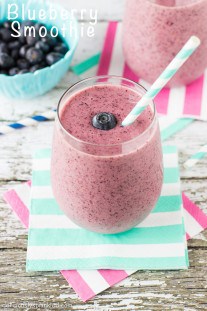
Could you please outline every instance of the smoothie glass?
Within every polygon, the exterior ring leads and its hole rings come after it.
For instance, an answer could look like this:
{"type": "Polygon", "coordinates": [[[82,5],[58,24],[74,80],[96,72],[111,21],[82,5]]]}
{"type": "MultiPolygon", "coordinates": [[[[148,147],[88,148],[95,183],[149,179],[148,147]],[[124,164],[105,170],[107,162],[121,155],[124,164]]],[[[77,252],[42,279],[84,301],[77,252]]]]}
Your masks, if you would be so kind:
{"type": "Polygon", "coordinates": [[[125,13],[123,24],[123,49],[126,62],[137,75],[148,82],[153,83],[166,67],[192,34],[198,36],[201,40],[201,45],[191,58],[186,63],[176,74],[173,79],[169,82],[168,86],[176,86],[188,84],[200,76],[204,71],[207,66],[207,24],[206,20],[207,12],[207,0],[127,0],[126,4],[125,13]]]}
{"type": "Polygon", "coordinates": [[[102,233],[118,233],[129,229],[135,226],[147,216],[156,204],[161,192],[163,176],[163,168],[160,132],[154,104],[152,101],[149,106],[133,125],[124,128],[120,126],[123,119],[131,110],[145,92],[142,86],[134,82],[120,77],[106,76],[101,76],[84,80],[69,88],[60,100],[57,111],[53,140],[51,170],[51,177],[53,192],[57,202],[66,215],[76,224],[91,231],[102,233]],[[117,121],[115,128],[105,131],[93,127],[92,122],[93,115],[104,111],[115,114],[117,121]]]}

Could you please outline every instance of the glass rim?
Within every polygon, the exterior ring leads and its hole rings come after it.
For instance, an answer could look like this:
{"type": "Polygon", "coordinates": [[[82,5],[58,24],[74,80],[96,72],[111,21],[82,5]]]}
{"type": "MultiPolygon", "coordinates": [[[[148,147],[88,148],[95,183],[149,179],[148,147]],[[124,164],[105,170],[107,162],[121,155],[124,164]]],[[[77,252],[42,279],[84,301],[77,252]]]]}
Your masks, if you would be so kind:
{"type": "Polygon", "coordinates": [[[157,7],[168,9],[170,10],[183,9],[186,7],[188,8],[192,6],[196,6],[195,5],[203,2],[206,0],[198,0],[195,2],[188,4],[181,5],[177,6],[178,5],[172,6],[168,6],[152,2],[150,1],[152,0],[146,0],[149,2],[153,5],[157,7]]]}
{"type": "MultiPolygon", "coordinates": [[[[89,146],[104,147],[108,148],[109,147],[113,147],[126,145],[133,142],[134,141],[139,138],[140,139],[152,128],[155,122],[157,115],[154,101],[152,99],[151,102],[153,109],[153,117],[151,122],[149,126],[140,134],[136,136],[129,140],[123,142],[119,142],[114,144],[99,144],[85,141],[78,138],[67,131],[64,127],[60,119],[60,107],[62,102],[64,98],[69,92],[71,89],[77,86],[82,84],[82,83],[94,80],[105,79],[120,79],[118,80],[129,82],[140,88],[146,94],[147,90],[144,86],[139,83],[129,79],[114,75],[101,75],[99,76],[95,76],[83,79],[75,83],[68,88],[63,94],[60,98],[58,104],[57,108],[56,115],[58,122],[58,123],[62,130],[66,135],[67,136],[71,138],[75,141],[79,143],[84,144],[89,146]]],[[[103,83],[107,84],[107,81],[103,83]]]]}

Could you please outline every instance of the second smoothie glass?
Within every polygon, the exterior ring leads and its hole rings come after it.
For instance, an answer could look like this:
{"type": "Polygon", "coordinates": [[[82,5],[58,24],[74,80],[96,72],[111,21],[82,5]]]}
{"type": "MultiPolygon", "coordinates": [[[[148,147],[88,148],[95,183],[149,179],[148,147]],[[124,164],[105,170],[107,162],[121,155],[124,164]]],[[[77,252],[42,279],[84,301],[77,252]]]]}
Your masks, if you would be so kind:
{"type": "Polygon", "coordinates": [[[153,83],[183,46],[192,35],[198,36],[201,41],[201,45],[191,58],[186,63],[176,74],[173,79],[169,82],[168,86],[176,86],[188,84],[200,76],[204,71],[207,66],[207,23],[206,19],[207,13],[207,0],[127,0],[126,5],[123,23],[123,48],[126,61],[130,68],[141,78],[150,83],[153,83]]]}
{"type": "Polygon", "coordinates": [[[52,153],[51,174],[53,192],[59,206],[70,219],[78,225],[89,230],[101,233],[118,233],[129,229],[135,226],[140,222],[148,215],[155,205],[160,195],[162,185],[163,173],[162,150],[159,126],[153,101],[150,106],[153,116],[151,123],[144,132],[128,141],[122,142],[120,136],[120,143],[108,145],[106,141],[102,144],[95,144],[80,140],[75,137],[65,130],[61,122],[61,112],[68,100],[77,93],[92,86],[102,85],[106,86],[117,85],[126,87],[131,90],[135,91],[142,96],[146,91],[141,85],[120,77],[103,76],[86,79],[80,82],[68,89],[59,102],[55,124],[52,153]]]}

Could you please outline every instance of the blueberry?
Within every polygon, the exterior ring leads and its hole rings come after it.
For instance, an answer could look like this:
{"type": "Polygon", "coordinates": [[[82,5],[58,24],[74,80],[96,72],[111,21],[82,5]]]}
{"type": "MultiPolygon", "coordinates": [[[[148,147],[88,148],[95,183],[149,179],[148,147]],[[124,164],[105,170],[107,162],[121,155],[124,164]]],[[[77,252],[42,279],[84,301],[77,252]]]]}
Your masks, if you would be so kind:
{"type": "Polygon", "coordinates": [[[65,55],[68,51],[69,50],[66,44],[65,43],[62,43],[58,44],[58,45],[54,47],[54,51],[62,54],[65,55]]]}
{"type": "Polygon", "coordinates": [[[5,21],[3,24],[3,26],[4,28],[11,29],[11,22],[9,21],[5,21]]]}
{"type": "MultiPolygon", "coordinates": [[[[35,25],[35,22],[34,21],[26,20],[27,21],[23,21],[21,24],[20,28],[20,32],[21,36],[19,37],[19,41],[23,43],[25,43],[27,38],[28,36],[29,38],[28,33],[29,33],[27,29],[24,27],[28,26],[30,27],[35,25]],[[26,33],[26,37],[25,35],[26,33]]],[[[33,34],[33,31],[30,32],[33,34]]]]}
{"type": "Polygon", "coordinates": [[[41,67],[44,68],[50,66],[45,62],[47,61],[44,61],[40,63],[41,67]]]}
{"type": "Polygon", "coordinates": [[[36,64],[38,65],[35,65],[30,68],[30,72],[34,73],[34,72],[43,68],[44,67],[40,64],[36,64]]]}
{"type": "Polygon", "coordinates": [[[42,67],[43,69],[43,67],[47,67],[48,65],[44,59],[40,64],[42,67]]]}
{"type": "Polygon", "coordinates": [[[46,43],[51,47],[52,47],[56,46],[57,42],[57,39],[56,38],[49,35],[46,36],[41,38],[41,40],[45,43],[46,43]]]}
{"type": "Polygon", "coordinates": [[[15,60],[17,60],[19,56],[19,49],[13,49],[10,53],[11,57],[15,60]]]}
{"type": "Polygon", "coordinates": [[[29,64],[28,60],[24,59],[20,59],[18,60],[17,61],[17,65],[19,69],[28,69],[29,68],[29,64]]]}
{"type": "Polygon", "coordinates": [[[43,62],[44,55],[42,51],[35,48],[29,48],[26,53],[26,59],[33,65],[40,63],[41,63],[42,60],[43,62]]]}
{"type": "Polygon", "coordinates": [[[62,38],[59,34],[56,38],[57,38],[58,43],[64,43],[62,38]]]}
{"type": "Polygon", "coordinates": [[[43,41],[39,41],[35,44],[35,48],[40,49],[45,53],[48,53],[50,49],[50,46],[46,43],[43,42],[43,41]]]}
{"type": "Polygon", "coordinates": [[[55,52],[53,52],[49,53],[46,57],[46,61],[49,66],[50,66],[54,64],[63,58],[64,56],[63,54],[55,52]]]}
{"type": "Polygon", "coordinates": [[[0,56],[0,65],[3,69],[8,68],[8,69],[14,66],[14,61],[12,57],[5,53],[1,53],[0,56]]]}
{"type": "Polygon", "coordinates": [[[13,69],[12,67],[9,71],[9,75],[12,76],[13,76],[19,73],[19,68],[15,67],[13,69]]]}
{"type": "Polygon", "coordinates": [[[8,53],[8,48],[6,44],[7,43],[0,43],[0,53],[8,53]]]}
{"type": "Polygon", "coordinates": [[[37,42],[39,41],[39,36],[36,32],[35,37],[31,36],[27,36],[26,39],[26,41],[29,46],[34,46],[36,43],[37,42]]]}
{"type": "Polygon", "coordinates": [[[21,22],[21,27],[30,26],[35,26],[36,22],[31,20],[26,20],[21,22]]]}
{"type": "Polygon", "coordinates": [[[19,53],[20,56],[24,58],[25,56],[26,58],[26,53],[29,48],[29,46],[27,45],[25,45],[21,47],[19,53]]]}
{"type": "Polygon", "coordinates": [[[35,26],[35,30],[39,32],[39,30],[43,25],[44,27],[44,25],[40,23],[36,23],[35,26]]]}
{"type": "Polygon", "coordinates": [[[3,41],[6,42],[11,42],[14,38],[11,36],[12,32],[10,29],[6,28],[1,28],[0,30],[0,34],[3,41]]]}
{"type": "Polygon", "coordinates": [[[29,73],[29,70],[27,69],[23,69],[21,70],[20,70],[18,74],[22,74],[29,73]]]}
{"type": "Polygon", "coordinates": [[[20,37],[18,37],[18,40],[22,43],[20,44],[25,44],[26,42],[26,37],[24,35],[24,29],[22,28],[20,28],[19,32],[20,30],[20,37]]]}
{"type": "Polygon", "coordinates": [[[113,114],[105,112],[104,112],[96,114],[93,118],[92,121],[93,128],[94,127],[101,130],[108,130],[112,129],[116,126],[117,122],[116,118],[113,114]]]}
{"type": "Polygon", "coordinates": [[[17,40],[13,41],[8,43],[8,48],[11,50],[15,49],[19,49],[21,47],[21,43],[17,40]]]}
{"type": "Polygon", "coordinates": [[[0,69],[0,74],[4,74],[7,75],[8,74],[7,70],[3,69],[0,69]]]}
{"type": "Polygon", "coordinates": [[[26,37],[25,36],[21,34],[19,38],[18,39],[21,44],[26,44],[26,37]]]}

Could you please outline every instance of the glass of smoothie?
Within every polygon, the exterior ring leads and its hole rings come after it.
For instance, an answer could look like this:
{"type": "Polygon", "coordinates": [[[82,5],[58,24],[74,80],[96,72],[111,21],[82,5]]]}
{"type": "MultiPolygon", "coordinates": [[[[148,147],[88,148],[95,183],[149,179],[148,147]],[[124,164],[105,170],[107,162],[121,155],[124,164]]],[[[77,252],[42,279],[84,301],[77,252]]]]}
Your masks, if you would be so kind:
{"type": "Polygon", "coordinates": [[[126,5],[123,23],[123,50],[126,61],[130,68],[141,78],[152,84],[166,67],[188,39],[193,35],[197,35],[201,40],[201,46],[179,71],[176,74],[173,79],[169,82],[168,86],[178,86],[188,84],[200,76],[204,71],[207,66],[207,23],[206,19],[207,13],[207,0],[127,0],[126,5]]]}
{"type": "Polygon", "coordinates": [[[87,79],[80,82],[69,88],[60,100],[57,111],[52,150],[51,177],[53,192],[57,202],[62,210],[75,224],[92,231],[102,233],[118,233],[129,229],[135,226],[147,216],[156,204],[161,192],[163,177],[163,164],[160,131],[153,101],[131,126],[121,127],[121,123],[139,100],[146,90],[140,85],[132,81],[119,77],[109,76],[101,76],[87,79]]]}

